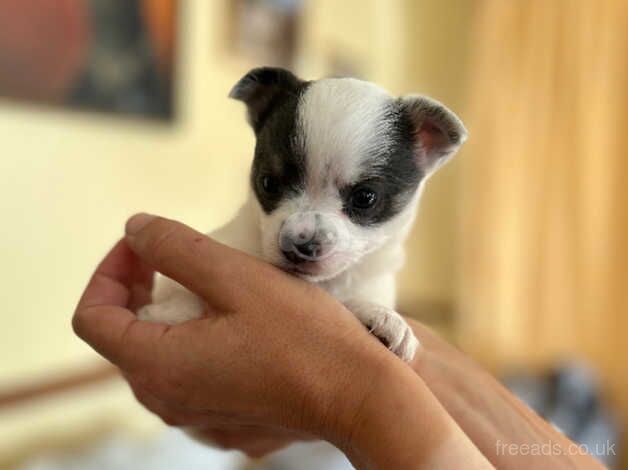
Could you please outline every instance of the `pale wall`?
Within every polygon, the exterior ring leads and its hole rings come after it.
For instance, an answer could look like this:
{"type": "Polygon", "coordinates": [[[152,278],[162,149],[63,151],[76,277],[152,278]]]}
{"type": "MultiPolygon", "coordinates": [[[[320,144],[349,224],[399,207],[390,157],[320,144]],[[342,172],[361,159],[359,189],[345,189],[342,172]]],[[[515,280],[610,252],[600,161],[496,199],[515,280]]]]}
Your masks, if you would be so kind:
{"type": "Polygon", "coordinates": [[[244,66],[219,63],[212,50],[216,36],[211,29],[221,3],[196,0],[184,3],[178,90],[178,121],[172,126],[125,120],[96,114],[37,108],[6,102],[0,102],[0,211],[2,223],[0,234],[0,294],[3,309],[0,333],[0,382],[79,363],[91,356],[89,350],[71,333],[70,318],[76,301],[91,271],[122,231],[126,217],[137,211],[148,211],[178,218],[204,231],[224,221],[244,198],[246,176],[253,143],[252,134],[244,123],[242,104],[226,99],[229,88],[245,70],[244,66]]]}
{"type": "MultiPolygon", "coordinates": [[[[408,313],[420,314],[416,307],[424,302],[437,304],[446,309],[456,309],[456,302],[460,260],[459,245],[460,161],[465,158],[464,146],[459,154],[428,182],[419,210],[417,221],[408,241],[408,263],[399,278],[399,294],[401,310],[408,313]]],[[[429,95],[443,102],[464,120],[468,86],[467,58],[472,45],[468,42],[474,7],[473,0],[407,0],[408,13],[404,18],[409,36],[407,51],[408,68],[407,79],[402,88],[401,93],[416,92],[429,95]]]]}

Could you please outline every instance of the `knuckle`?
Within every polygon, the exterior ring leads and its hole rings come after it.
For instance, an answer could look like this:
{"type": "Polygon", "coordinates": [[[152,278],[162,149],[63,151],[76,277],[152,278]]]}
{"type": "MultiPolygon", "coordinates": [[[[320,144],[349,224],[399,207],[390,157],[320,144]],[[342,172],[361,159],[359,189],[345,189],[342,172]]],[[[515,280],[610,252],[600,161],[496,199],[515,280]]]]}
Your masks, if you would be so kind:
{"type": "Polygon", "coordinates": [[[182,423],[183,422],[173,415],[167,414],[160,414],[162,415],[158,415],[162,422],[168,426],[178,426],[182,424],[182,423]]]}
{"type": "Polygon", "coordinates": [[[74,332],[77,336],[82,338],[83,324],[83,317],[82,312],[83,311],[80,310],[76,311],[72,318],[71,322],[72,328],[74,332]]]}
{"type": "Polygon", "coordinates": [[[163,224],[156,225],[149,237],[146,247],[151,256],[156,264],[159,264],[167,261],[174,255],[173,250],[173,243],[180,235],[180,228],[175,224],[169,223],[165,225],[163,224]]]}
{"type": "Polygon", "coordinates": [[[191,259],[202,259],[208,256],[208,252],[209,246],[211,242],[209,238],[202,234],[195,234],[189,237],[186,241],[184,248],[191,259]]]}
{"type": "Polygon", "coordinates": [[[247,456],[248,457],[252,459],[259,459],[263,457],[267,454],[269,453],[269,451],[265,449],[257,448],[244,448],[243,451],[247,456]]]}
{"type": "Polygon", "coordinates": [[[187,407],[190,400],[190,386],[186,381],[186,377],[182,374],[178,372],[176,368],[168,367],[152,373],[146,376],[144,384],[145,389],[154,396],[169,403],[175,403],[180,406],[187,407]]]}
{"type": "Polygon", "coordinates": [[[223,450],[232,450],[238,448],[237,444],[234,441],[233,437],[226,432],[222,431],[215,430],[212,434],[211,438],[214,443],[218,447],[223,450]]]}
{"type": "Polygon", "coordinates": [[[160,381],[156,379],[156,375],[149,370],[138,370],[134,371],[132,380],[128,380],[134,393],[141,395],[137,398],[141,401],[144,401],[144,397],[151,395],[155,396],[159,396],[160,388],[160,381]]]}
{"type": "Polygon", "coordinates": [[[150,404],[147,395],[143,392],[139,390],[132,387],[131,386],[131,390],[133,395],[137,401],[145,407],[149,409],[150,409],[150,404]]]}
{"type": "Polygon", "coordinates": [[[90,314],[94,311],[91,307],[87,306],[88,307],[78,308],[72,317],[71,324],[72,328],[74,332],[77,336],[85,341],[89,342],[90,331],[93,327],[90,314]]]}

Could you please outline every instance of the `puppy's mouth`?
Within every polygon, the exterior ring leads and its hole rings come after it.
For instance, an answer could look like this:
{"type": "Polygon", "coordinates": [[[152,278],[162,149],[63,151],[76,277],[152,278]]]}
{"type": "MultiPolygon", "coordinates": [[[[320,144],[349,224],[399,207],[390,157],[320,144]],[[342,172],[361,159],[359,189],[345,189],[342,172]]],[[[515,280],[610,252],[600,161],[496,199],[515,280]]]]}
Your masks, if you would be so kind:
{"type": "Polygon", "coordinates": [[[310,282],[320,282],[330,280],[334,278],[344,271],[344,267],[342,268],[331,263],[331,265],[327,259],[324,261],[304,261],[297,264],[287,262],[282,262],[278,267],[291,274],[310,282]]]}
{"type": "Polygon", "coordinates": [[[320,261],[305,261],[298,264],[289,263],[285,263],[281,268],[291,273],[296,275],[309,276],[318,276],[323,274],[324,270],[321,265],[320,261]]]}

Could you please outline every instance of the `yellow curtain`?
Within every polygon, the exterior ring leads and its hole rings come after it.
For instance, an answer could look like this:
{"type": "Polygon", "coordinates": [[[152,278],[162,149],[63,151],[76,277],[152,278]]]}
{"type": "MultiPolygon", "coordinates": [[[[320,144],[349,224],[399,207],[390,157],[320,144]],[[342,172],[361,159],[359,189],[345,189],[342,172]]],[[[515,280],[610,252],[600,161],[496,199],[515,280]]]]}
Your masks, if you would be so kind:
{"type": "Polygon", "coordinates": [[[464,157],[461,243],[460,344],[495,369],[515,365],[541,367],[572,357],[584,358],[598,368],[609,396],[628,415],[628,2],[624,0],[488,0],[479,2],[473,41],[471,103],[466,117],[471,133],[464,157]]]}

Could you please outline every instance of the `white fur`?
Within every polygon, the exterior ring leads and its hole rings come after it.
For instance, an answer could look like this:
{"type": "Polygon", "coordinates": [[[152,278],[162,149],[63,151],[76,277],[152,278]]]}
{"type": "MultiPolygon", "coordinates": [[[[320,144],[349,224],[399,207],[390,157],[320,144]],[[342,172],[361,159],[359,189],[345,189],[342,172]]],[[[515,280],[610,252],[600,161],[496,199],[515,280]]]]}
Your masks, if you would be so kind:
{"type": "Polygon", "coordinates": [[[349,78],[341,79],[325,79],[313,83],[302,97],[299,109],[299,123],[303,132],[299,144],[307,157],[308,195],[317,196],[317,190],[337,181],[348,183],[355,182],[373,149],[378,149],[380,154],[385,153],[386,148],[381,148],[389,141],[384,137],[391,132],[392,122],[382,118],[392,98],[386,91],[371,83],[349,78]]]}

